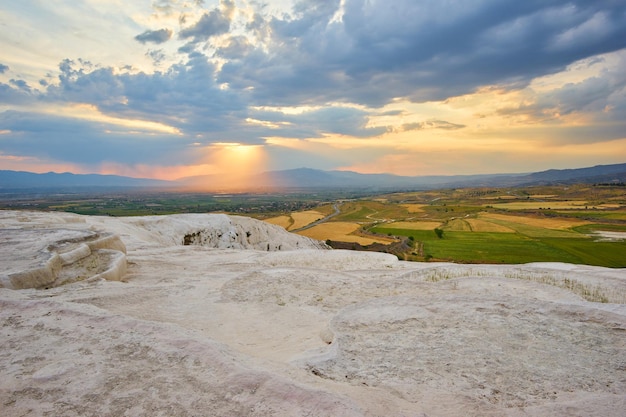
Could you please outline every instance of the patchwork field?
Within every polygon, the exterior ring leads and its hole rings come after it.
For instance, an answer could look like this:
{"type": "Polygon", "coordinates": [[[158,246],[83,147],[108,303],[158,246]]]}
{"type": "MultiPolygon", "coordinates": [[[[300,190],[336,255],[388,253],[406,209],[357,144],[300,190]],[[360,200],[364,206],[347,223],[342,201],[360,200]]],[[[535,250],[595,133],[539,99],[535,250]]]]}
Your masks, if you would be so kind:
{"type": "Polygon", "coordinates": [[[584,209],[592,206],[595,209],[605,209],[614,208],[617,206],[610,204],[603,204],[595,205],[591,204],[587,201],[582,200],[580,201],[537,201],[527,202],[525,201],[490,204],[496,208],[512,210],[525,210],[532,209],[530,210],[549,209],[557,210],[576,209],[584,209]]]}
{"type": "Polygon", "coordinates": [[[263,221],[273,224],[278,225],[288,230],[297,230],[325,217],[325,214],[315,210],[305,210],[307,211],[294,212],[287,215],[283,215],[266,219],[263,221]]]}
{"type": "Polygon", "coordinates": [[[433,230],[441,226],[442,224],[441,222],[425,221],[416,221],[414,222],[400,221],[386,224],[386,226],[390,228],[412,230],[433,230]]]}
{"type": "Polygon", "coordinates": [[[548,229],[567,229],[592,223],[593,222],[571,218],[541,218],[529,216],[509,215],[494,213],[480,213],[479,215],[481,219],[495,223],[507,223],[520,224],[548,229]]]}
{"type": "Polygon", "coordinates": [[[334,222],[330,223],[324,223],[306,230],[297,233],[300,235],[305,236],[315,239],[324,241],[329,240],[333,240],[345,242],[351,242],[358,243],[362,245],[370,245],[373,243],[381,243],[385,244],[393,242],[393,239],[381,237],[366,237],[359,234],[355,234],[361,227],[361,225],[357,223],[343,222],[334,222]]]}
{"type": "Polygon", "coordinates": [[[472,231],[477,232],[515,233],[515,229],[499,224],[480,218],[470,218],[465,220],[470,226],[472,231]]]}
{"type": "Polygon", "coordinates": [[[393,242],[394,239],[382,237],[366,237],[359,234],[354,234],[361,228],[360,224],[347,222],[327,222],[299,232],[298,234],[322,241],[330,240],[337,241],[358,243],[362,245],[369,245],[375,243],[380,243],[387,244],[393,242]]]}
{"type": "MultiPolygon", "coordinates": [[[[381,236],[405,239],[411,250],[395,253],[401,259],[420,261],[436,260],[469,263],[489,263],[566,262],[614,267],[626,267],[626,198],[626,191],[621,187],[593,187],[586,185],[563,187],[530,187],[526,189],[462,189],[390,194],[373,198],[348,201],[339,205],[340,214],[327,222],[301,233],[316,239],[359,243],[365,245],[382,241],[381,236]],[[617,238],[608,240],[601,237],[601,232],[616,233],[617,238]],[[500,199],[507,202],[493,204],[500,199]]],[[[308,210],[300,218],[302,223],[315,220],[308,210]]],[[[293,212],[290,219],[299,217],[293,212]]]]}

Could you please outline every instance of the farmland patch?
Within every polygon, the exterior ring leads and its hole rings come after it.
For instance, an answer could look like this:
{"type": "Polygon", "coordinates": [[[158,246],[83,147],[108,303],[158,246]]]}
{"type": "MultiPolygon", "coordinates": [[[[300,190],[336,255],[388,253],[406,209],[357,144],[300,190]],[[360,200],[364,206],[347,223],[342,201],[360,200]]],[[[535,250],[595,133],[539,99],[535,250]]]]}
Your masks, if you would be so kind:
{"type": "Polygon", "coordinates": [[[472,231],[477,232],[482,232],[505,233],[515,233],[515,230],[509,227],[488,221],[483,219],[473,218],[469,218],[465,220],[471,227],[472,231]]]}
{"type": "Polygon", "coordinates": [[[293,224],[287,230],[294,230],[308,225],[324,217],[324,214],[314,210],[306,210],[308,211],[294,212],[290,214],[293,220],[293,224]]]}
{"type": "Polygon", "coordinates": [[[424,212],[423,207],[427,205],[423,204],[400,204],[400,206],[406,208],[409,214],[410,213],[417,213],[424,212]]]}
{"type": "Polygon", "coordinates": [[[357,223],[345,222],[327,222],[299,232],[297,233],[318,240],[325,240],[329,239],[334,241],[355,242],[364,245],[369,245],[373,243],[382,243],[386,244],[395,241],[390,238],[369,236],[368,238],[354,233],[360,229],[361,225],[357,223]]]}
{"type": "Polygon", "coordinates": [[[553,218],[541,218],[526,216],[507,215],[494,213],[481,213],[480,218],[490,220],[502,221],[549,229],[567,229],[578,226],[589,224],[589,221],[575,219],[553,218]]]}
{"type": "Polygon", "coordinates": [[[401,221],[399,222],[395,222],[386,224],[385,227],[393,228],[397,229],[416,230],[433,230],[436,228],[441,226],[442,224],[441,222],[433,221],[417,221],[415,222],[401,221]]]}

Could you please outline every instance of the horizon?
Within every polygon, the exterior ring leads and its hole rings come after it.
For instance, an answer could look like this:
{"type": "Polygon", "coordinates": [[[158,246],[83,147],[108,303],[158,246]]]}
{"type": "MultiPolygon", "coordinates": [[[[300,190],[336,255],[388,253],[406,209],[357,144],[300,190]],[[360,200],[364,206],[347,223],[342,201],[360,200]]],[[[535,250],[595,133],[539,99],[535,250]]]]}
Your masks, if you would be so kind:
{"type": "Polygon", "coordinates": [[[626,4],[559,0],[548,5],[510,1],[464,2],[460,8],[429,0],[397,0],[392,8],[380,0],[365,3],[354,0],[274,0],[261,4],[250,0],[146,1],[121,5],[99,0],[87,0],[80,5],[64,0],[40,4],[13,3],[0,5],[0,19],[5,27],[0,38],[0,170],[111,175],[170,181],[193,176],[218,175],[225,184],[258,173],[310,167],[317,170],[412,176],[497,175],[620,164],[626,156],[626,4]]]}
{"type": "MultiPolygon", "coordinates": [[[[492,175],[523,175],[552,170],[570,170],[590,168],[608,165],[617,165],[626,164],[626,162],[612,164],[600,164],[592,166],[583,166],[560,168],[550,168],[539,171],[513,172],[482,173],[468,174],[450,174],[434,175],[430,174],[418,175],[402,175],[385,172],[377,172],[365,173],[351,170],[341,169],[333,169],[325,170],[303,166],[295,168],[262,171],[251,174],[254,175],[261,175],[266,173],[290,171],[303,170],[309,170],[325,172],[349,172],[364,175],[390,175],[410,177],[447,176],[464,176],[483,175],[487,176],[492,175]]],[[[41,171],[43,172],[30,171],[6,170],[11,171],[35,174],[52,174],[91,175],[114,176],[119,176],[134,179],[140,179],[162,181],[169,181],[174,182],[192,178],[194,176],[177,178],[170,180],[163,180],[156,178],[151,178],[113,174],[102,174],[95,172],[91,172],[79,173],[67,171],[60,172],[56,171],[41,171]]],[[[207,174],[210,175],[219,175],[217,174],[207,174]]]]}

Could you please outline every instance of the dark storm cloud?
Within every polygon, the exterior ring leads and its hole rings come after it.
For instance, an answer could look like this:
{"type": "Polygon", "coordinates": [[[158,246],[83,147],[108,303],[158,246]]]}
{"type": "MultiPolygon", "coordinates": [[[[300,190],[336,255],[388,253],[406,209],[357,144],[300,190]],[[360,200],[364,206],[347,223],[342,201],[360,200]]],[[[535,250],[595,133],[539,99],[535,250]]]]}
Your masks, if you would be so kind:
{"type": "Polygon", "coordinates": [[[230,20],[227,15],[222,14],[219,10],[215,9],[208,13],[204,13],[198,22],[180,32],[178,36],[182,39],[187,39],[191,38],[192,42],[196,43],[208,40],[210,37],[223,34],[228,32],[230,28],[230,20]]]}
{"type": "Polygon", "coordinates": [[[220,75],[223,81],[239,87],[254,86],[254,100],[268,104],[287,105],[305,102],[320,103],[335,101],[357,102],[371,106],[380,106],[397,97],[405,97],[415,101],[438,100],[470,92],[483,85],[499,84],[523,87],[535,77],[560,71],[576,60],[626,48],[626,3],[607,0],[591,2],[582,0],[520,1],[487,0],[475,2],[397,0],[393,2],[345,0],[343,22],[333,19],[339,7],[339,1],[299,2],[294,10],[301,11],[293,17],[254,22],[258,31],[265,25],[271,29],[271,47],[265,52],[250,53],[245,61],[227,63],[220,75]]]}
{"type": "Polygon", "coordinates": [[[148,30],[134,37],[134,39],[143,44],[150,43],[160,44],[166,42],[171,38],[173,33],[172,30],[164,28],[159,30],[152,31],[148,30]]]}

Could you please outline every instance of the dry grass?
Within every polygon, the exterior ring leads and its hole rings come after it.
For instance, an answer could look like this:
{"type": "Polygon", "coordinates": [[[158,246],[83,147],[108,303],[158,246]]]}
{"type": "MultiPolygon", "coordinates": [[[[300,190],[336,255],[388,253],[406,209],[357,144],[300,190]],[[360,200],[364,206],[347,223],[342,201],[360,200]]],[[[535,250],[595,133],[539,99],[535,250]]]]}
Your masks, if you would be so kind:
{"type": "Polygon", "coordinates": [[[449,221],[448,221],[443,228],[444,230],[451,231],[470,231],[472,230],[469,223],[466,220],[462,219],[453,219],[449,221]]]}
{"type": "Polygon", "coordinates": [[[491,219],[521,224],[549,229],[566,229],[592,223],[587,221],[572,219],[535,218],[531,217],[523,216],[506,215],[493,213],[482,213],[480,217],[487,220],[491,219]]]}
{"type": "Polygon", "coordinates": [[[505,233],[515,233],[515,230],[508,227],[490,222],[486,220],[480,219],[471,218],[466,220],[469,224],[474,232],[482,232],[505,233]]]}
{"type": "Polygon", "coordinates": [[[426,205],[422,204],[400,204],[400,206],[406,208],[409,214],[410,213],[417,213],[425,211],[423,209],[423,207],[426,205]]]}
{"type": "Polygon", "coordinates": [[[411,222],[399,221],[401,222],[396,222],[385,224],[385,227],[397,229],[412,230],[433,230],[438,227],[439,227],[443,224],[441,222],[429,221],[423,221],[411,222]]]}
{"type": "Polygon", "coordinates": [[[293,219],[293,223],[288,230],[294,230],[308,225],[326,216],[318,211],[312,210],[296,212],[291,213],[291,218],[293,219]]]}
{"type": "Polygon", "coordinates": [[[364,245],[368,245],[376,242],[386,244],[394,241],[391,239],[380,237],[365,237],[353,233],[358,231],[361,226],[360,224],[348,222],[326,222],[309,229],[298,232],[298,234],[324,241],[328,239],[337,241],[354,242],[364,245]]]}
{"type": "Polygon", "coordinates": [[[280,226],[286,229],[288,229],[291,225],[293,221],[291,217],[291,216],[283,215],[275,217],[262,220],[268,223],[280,226]]]}

